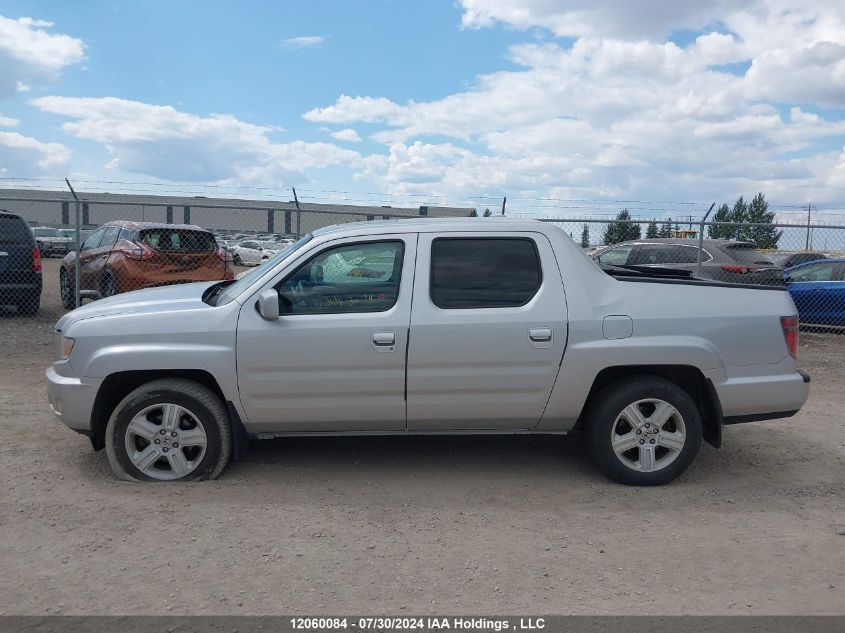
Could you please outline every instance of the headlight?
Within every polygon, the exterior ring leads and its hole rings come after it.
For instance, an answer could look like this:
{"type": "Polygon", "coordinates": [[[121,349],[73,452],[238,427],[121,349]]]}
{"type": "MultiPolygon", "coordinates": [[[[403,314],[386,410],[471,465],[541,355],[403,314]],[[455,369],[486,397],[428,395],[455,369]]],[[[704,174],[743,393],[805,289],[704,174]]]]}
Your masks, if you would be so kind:
{"type": "Polygon", "coordinates": [[[62,337],[61,360],[65,360],[69,357],[72,351],[75,342],[73,338],[62,337]]]}

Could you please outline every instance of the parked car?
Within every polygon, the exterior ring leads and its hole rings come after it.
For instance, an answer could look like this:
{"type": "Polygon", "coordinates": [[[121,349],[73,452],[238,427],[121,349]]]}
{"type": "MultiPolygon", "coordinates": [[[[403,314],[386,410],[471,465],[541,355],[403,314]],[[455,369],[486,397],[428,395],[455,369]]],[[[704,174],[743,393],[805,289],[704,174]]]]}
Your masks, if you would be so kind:
{"type": "Polygon", "coordinates": [[[38,313],[42,288],[42,267],[41,254],[34,235],[25,220],[17,215],[0,210],[0,305],[16,307],[19,314],[30,316],[38,313]]]}
{"type": "Polygon", "coordinates": [[[770,256],[773,262],[785,269],[805,263],[820,260],[827,259],[826,255],[822,253],[803,251],[805,252],[783,253],[772,253],[770,256]]]}
{"type": "MultiPolygon", "coordinates": [[[[750,242],[704,239],[703,244],[701,278],[733,283],[772,285],[783,285],[783,269],[775,264],[767,255],[757,250],[756,245],[750,242]]],[[[610,265],[659,266],[692,271],[696,271],[699,244],[697,239],[654,238],[626,242],[604,248],[593,253],[592,257],[597,262],[610,265]]]]}
{"type": "Polygon", "coordinates": [[[64,256],[71,248],[71,239],[64,235],[59,229],[44,226],[31,228],[40,251],[43,257],[58,255],[64,256]]]}
{"type": "Polygon", "coordinates": [[[796,370],[798,323],[794,304],[785,288],[721,284],[642,271],[597,267],[562,230],[539,221],[426,220],[351,223],[316,231],[237,280],[152,289],[87,305],[62,317],[55,326],[57,359],[47,371],[49,405],[66,425],[89,436],[95,449],[105,448],[113,471],[127,480],[195,480],[219,476],[231,455],[241,456],[248,438],[314,434],[585,433],[592,458],[612,478],[631,485],[665,484],[687,469],[703,439],[719,447],[723,424],[792,416],[808,398],[809,376],[796,370]],[[325,275],[336,257],[350,263],[377,259],[385,264],[368,274],[325,275]]]}
{"type": "Polygon", "coordinates": [[[230,247],[234,265],[258,265],[267,260],[275,254],[276,250],[268,248],[265,244],[256,240],[247,240],[230,247]]]}
{"type": "MultiPolygon", "coordinates": [[[[224,250],[218,246],[212,234],[194,225],[163,224],[147,222],[114,221],[104,225],[87,237],[80,250],[80,295],[91,298],[102,298],[129,291],[156,286],[202,281],[234,279],[233,273],[224,250]]],[[[65,256],[60,269],[60,292],[63,305],[68,309],[75,307],[75,251],[65,256]]]]}
{"type": "Polygon", "coordinates": [[[788,290],[796,305],[802,324],[829,326],[845,326],[845,258],[839,259],[826,259],[802,264],[786,269],[785,276],[788,290]]]}

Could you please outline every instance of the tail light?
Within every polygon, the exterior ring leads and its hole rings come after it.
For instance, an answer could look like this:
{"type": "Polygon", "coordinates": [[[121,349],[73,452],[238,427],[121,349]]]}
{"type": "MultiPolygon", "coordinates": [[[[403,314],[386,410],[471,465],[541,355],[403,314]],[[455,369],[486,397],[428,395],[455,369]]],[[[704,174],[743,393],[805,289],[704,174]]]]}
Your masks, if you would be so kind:
{"type": "Polygon", "coordinates": [[[155,254],[146,244],[123,241],[119,243],[117,250],[127,257],[134,260],[140,261],[152,258],[155,254]]]}
{"type": "Polygon", "coordinates": [[[745,274],[759,270],[757,267],[744,266],[738,265],[722,265],[721,269],[727,272],[738,274],[745,274]]]}
{"type": "Polygon", "coordinates": [[[797,360],[799,331],[799,318],[796,314],[792,316],[784,317],[780,318],[781,324],[786,345],[790,356],[797,360]]]}
{"type": "Polygon", "coordinates": [[[42,272],[42,259],[40,249],[37,247],[33,247],[32,252],[32,268],[34,272],[42,272]]]}
{"type": "Polygon", "coordinates": [[[227,260],[227,254],[224,248],[222,247],[218,247],[216,254],[219,259],[225,263],[227,260]]]}

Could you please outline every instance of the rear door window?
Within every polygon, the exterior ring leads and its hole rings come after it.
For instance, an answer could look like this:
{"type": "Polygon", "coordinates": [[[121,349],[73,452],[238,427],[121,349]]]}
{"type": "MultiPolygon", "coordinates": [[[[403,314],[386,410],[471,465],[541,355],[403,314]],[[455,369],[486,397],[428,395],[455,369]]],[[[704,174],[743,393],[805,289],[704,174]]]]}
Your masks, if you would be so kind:
{"type": "Polygon", "coordinates": [[[85,240],[82,246],[81,250],[84,251],[93,249],[98,247],[105,232],[106,228],[102,228],[97,230],[90,235],[85,240]]]}
{"type": "Polygon", "coordinates": [[[534,241],[528,238],[436,238],[432,244],[431,283],[430,291],[432,302],[441,309],[517,307],[527,304],[540,288],[542,277],[539,257],[534,241]]]}
{"type": "Polygon", "coordinates": [[[115,243],[120,232],[120,228],[115,226],[107,227],[102,237],[98,246],[99,248],[112,247],[115,243]]]}

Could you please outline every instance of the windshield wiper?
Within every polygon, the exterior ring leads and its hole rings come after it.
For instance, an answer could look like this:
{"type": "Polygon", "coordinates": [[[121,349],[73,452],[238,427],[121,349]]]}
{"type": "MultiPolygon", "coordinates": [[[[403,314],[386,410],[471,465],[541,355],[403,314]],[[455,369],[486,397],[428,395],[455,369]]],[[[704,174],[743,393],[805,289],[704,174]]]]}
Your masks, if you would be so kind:
{"type": "Polygon", "coordinates": [[[636,265],[618,265],[600,264],[601,268],[609,274],[619,276],[665,277],[674,278],[691,278],[693,275],[691,271],[684,269],[667,268],[636,265]]]}

